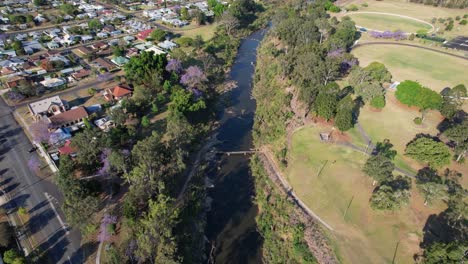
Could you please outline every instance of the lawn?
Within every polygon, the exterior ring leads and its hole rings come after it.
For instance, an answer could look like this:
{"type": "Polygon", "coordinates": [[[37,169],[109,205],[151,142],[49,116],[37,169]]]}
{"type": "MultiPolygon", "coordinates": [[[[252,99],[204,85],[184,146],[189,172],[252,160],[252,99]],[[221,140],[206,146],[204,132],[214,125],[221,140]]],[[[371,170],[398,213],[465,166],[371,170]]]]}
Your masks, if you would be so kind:
{"type": "Polygon", "coordinates": [[[409,18],[400,17],[391,15],[379,14],[357,13],[351,13],[347,15],[351,17],[351,18],[357,25],[371,29],[384,31],[391,30],[389,31],[401,30],[407,32],[414,33],[421,29],[424,29],[429,31],[433,28],[429,25],[409,18]]]}
{"type": "Polygon", "coordinates": [[[198,35],[201,35],[204,40],[207,41],[211,39],[214,35],[216,28],[218,24],[214,23],[212,24],[200,26],[191,25],[178,29],[174,29],[173,32],[176,33],[180,34],[184,36],[194,38],[198,35]]]}
{"type": "Polygon", "coordinates": [[[353,0],[349,1],[344,1],[347,3],[343,6],[348,6],[354,4],[360,9],[357,11],[382,12],[391,13],[396,14],[403,15],[423,20],[429,22],[434,17],[441,18],[439,17],[445,18],[449,17],[462,16],[466,13],[468,13],[466,9],[449,8],[437,7],[426,5],[421,4],[411,3],[406,0],[387,0],[383,1],[371,0],[353,0]],[[363,7],[360,5],[364,3],[368,3],[368,7],[363,7]]]}
{"type": "Polygon", "coordinates": [[[313,211],[334,228],[330,236],[334,245],[336,245],[339,256],[343,263],[391,263],[394,254],[397,242],[400,241],[396,255],[395,263],[414,263],[413,256],[419,249],[419,243],[422,238],[422,229],[429,215],[443,210],[442,205],[431,207],[423,207],[423,199],[413,190],[410,206],[393,213],[374,212],[370,207],[368,201],[373,189],[372,180],[362,173],[361,169],[367,158],[365,155],[341,146],[321,143],[318,138],[319,128],[313,128],[306,128],[295,133],[292,140],[292,145],[289,155],[289,165],[286,171],[286,175],[294,190],[313,211]],[[329,161],[320,176],[316,175],[327,159],[329,161]],[[351,204],[345,219],[343,216],[346,209],[352,198],[351,204]]]}
{"type": "Polygon", "coordinates": [[[392,74],[395,81],[413,80],[418,81],[422,84],[438,92],[448,86],[452,87],[461,83],[467,84],[466,70],[468,67],[468,60],[457,58],[427,50],[411,47],[388,45],[376,45],[374,46],[366,46],[360,47],[352,51],[352,54],[358,58],[361,66],[365,66],[374,61],[383,62],[392,74]]]}

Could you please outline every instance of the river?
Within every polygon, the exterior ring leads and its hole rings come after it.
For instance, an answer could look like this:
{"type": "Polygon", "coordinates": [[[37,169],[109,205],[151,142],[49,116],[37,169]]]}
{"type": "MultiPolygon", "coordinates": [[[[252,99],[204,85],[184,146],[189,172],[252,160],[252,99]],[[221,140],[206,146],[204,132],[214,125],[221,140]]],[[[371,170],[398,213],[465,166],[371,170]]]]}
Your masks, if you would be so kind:
{"type": "MultiPolygon", "coordinates": [[[[249,167],[249,156],[239,155],[223,155],[210,166],[209,177],[214,187],[208,190],[208,196],[213,199],[207,221],[206,236],[214,246],[213,257],[216,263],[261,263],[261,251],[262,239],[256,228],[255,216],[258,210],[253,201],[255,193],[254,180],[249,167]]],[[[233,89],[230,93],[228,106],[220,114],[220,124],[217,137],[220,143],[214,147],[219,151],[227,151],[248,150],[253,148],[252,133],[256,104],[251,96],[257,49],[267,30],[259,30],[243,40],[240,45],[236,59],[232,67],[230,75],[231,79],[237,82],[237,88],[233,89]]]]}

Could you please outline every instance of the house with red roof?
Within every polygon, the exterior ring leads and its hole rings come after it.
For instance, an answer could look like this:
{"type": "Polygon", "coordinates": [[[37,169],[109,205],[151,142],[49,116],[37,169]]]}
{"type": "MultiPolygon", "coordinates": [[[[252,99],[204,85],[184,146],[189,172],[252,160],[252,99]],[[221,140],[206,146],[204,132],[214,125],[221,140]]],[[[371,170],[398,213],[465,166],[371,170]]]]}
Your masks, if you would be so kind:
{"type": "Polygon", "coordinates": [[[142,31],[137,34],[137,38],[143,41],[147,39],[146,38],[155,30],[153,29],[150,29],[142,31]]]}
{"type": "Polygon", "coordinates": [[[71,146],[71,140],[66,140],[64,145],[58,149],[61,156],[62,155],[68,155],[72,156],[76,155],[76,149],[71,146]]]}
{"type": "Polygon", "coordinates": [[[133,91],[131,88],[124,86],[120,85],[114,86],[116,87],[106,89],[103,94],[105,99],[112,102],[114,101],[118,101],[124,98],[128,98],[132,96],[133,91]]]}

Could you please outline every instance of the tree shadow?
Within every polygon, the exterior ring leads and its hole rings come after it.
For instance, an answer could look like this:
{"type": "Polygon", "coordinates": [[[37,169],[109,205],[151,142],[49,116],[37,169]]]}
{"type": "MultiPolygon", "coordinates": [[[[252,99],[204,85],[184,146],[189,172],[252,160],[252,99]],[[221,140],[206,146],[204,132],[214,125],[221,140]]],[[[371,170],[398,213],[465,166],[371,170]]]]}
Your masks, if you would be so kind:
{"type": "Polygon", "coordinates": [[[33,235],[39,231],[46,226],[49,222],[49,221],[55,217],[55,213],[52,209],[48,209],[36,214],[32,215],[27,224],[30,234],[33,235]]]}
{"type": "Polygon", "coordinates": [[[423,235],[423,240],[420,244],[421,248],[426,248],[434,243],[439,242],[444,243],[448,243],[458,238],[462,238],[467,235],[460,232],[461,231],[454,228],[450,225],[446,215],[446,210],[437,215],[435,214],[430,215],[427,220],[423,229],[424,237],[423,235]]]}
{"type": "Polygon", "coordinates": [[[20,184],[18,183],[13,183],[9,185],[5,188],[3,188],[3,191],[6,193],[8,193],[12,191],[17,188],[20,184]]]}
{"type": "MultiPolygon", "coordinates": [[[[13,178],[14,177],[9,177],[4,180],[0,182],[0,186],[6,185],[7,184],[11,182],[13,178]]],[[[9,170],[7,169],[4,169],[0,170],[0,176],[7,172],[9,170]]]]}
{"type": "MultiPolygon", "coordinates": [[[[36,248],[35,254],[39,255],[37,263],[60,263],[59,260],[63,257],[66,251],[67,247],[70,243],[65,235],[65,231],[61,228],[54,233],[43,241],[42,241],[41,245],[36,248]]],[[[80,263],[79,261],[75,263],[80,263]]],[[[60,262],[65,263],[67,262],[60,262]]]]}
{"type": "Polygon", "coordinates": [[[85,97],[79,97],[75,99],[68,102],[68,103],[70,106],[70,107],[83,105],[85,103],[91,98],[94,96],[87,96],[85,97]]]}
{"type": "Polygon", "coordinates": [[[32,208],[29,210],[29,214],[30,214],[49,204],[49,201],[47,200],[43,200],[43,201],[37,204],[32,208]]]}
{"type": "Polygon", "coordinates": [[[14,213],[16,208],[17,211],[17,208],[22,207],[25,205],[26,201],[30,196],[29,194],[24,194],[17,196],[12,199],[5,204],[4,207],[7,211],[11,209],[14,213]]]}

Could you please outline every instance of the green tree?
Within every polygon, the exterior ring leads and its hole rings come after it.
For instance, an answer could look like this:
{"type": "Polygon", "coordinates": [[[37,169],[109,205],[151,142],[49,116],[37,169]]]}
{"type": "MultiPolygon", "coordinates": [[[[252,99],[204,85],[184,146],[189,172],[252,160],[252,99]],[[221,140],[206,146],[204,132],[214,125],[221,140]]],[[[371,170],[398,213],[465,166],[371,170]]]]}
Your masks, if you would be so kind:
{"type": "Polygon", "coordinates": [[[425,205],[430,204],[435,200],[446,198],[447,196],[448,187],[444,184],[433,182],[425,182],[427,183],[422,183],[417,185],[417,187],[419,191],[425,199],[424,203],[425,205]]]}
{"type": "Polygon", "coordinates": [[[313,106],[316,113],[320,116],[328,120],[332,119],[335,115],[337,104],[337,99],[335,94],[330,94],[325,92],[321,92],[317,97],[315,101],[313,106]]]}
{"type": "Polygon", "coordinates": [[[47,0],[33,0],[33,4],[36,6],[38,6],[45,5],[47,2],[47,0]]]}
{"type": "Polygon", "coordinates": [[[466,252],[468,251],[468,247],[465,242],[453,242],[447,243],[435,242],[424,250],[424,264],[442,264],[440,263],[448,264],[454,264],[463,263],[464,260],[466,260],[466,252]]]}
{"type": "Polygon", "coordinates": [[[88,21],[88,26],[91,30],[95,30],[102,29],[103,27],[102,23],[97,19],[90,19],[92,20],[88,21]]]}
{"type": "Polygon", "coordinates": [[[363,168],[363,172],[370,176],[374,180],[373,184],[378,183],[389,180],[393,177],[393,171],[395,167],[391,160],[387,157],[383,155],[379,154],[378,155],[372,156],[366,161],[363,168]]]}
{"type": "Polygon", "coordinates": [[[158,83],[164,75],[167,62],[166,56],[162,54],[156,55],[152,52],[143,52],[138,56],[134,56],[124,65],[126,79],[131,83],[138,85],[145,85],[146,87],[150,87],[157,92],[159,84],[158,83]]]}
{"type": "Polygon", "coordinates": [[[380,109],[384,108],[386,103],[385,100],[385,96],[381,95],[371,98],[370,105],[375,108],[380,109]]]}
{"type": "Polygon", "coordinates": [[[378,82],[380,83],[391,82],[392,76],[391,74],[385,66],[384,64],[377,62],[373,62],[368,65],[368,66],[363,69],[368,72],[373,80],[378,82]]]}
{"type": "Polygon", "coordinates": [[[4,252],[3,261],[7,264],[22,264],[26,263],[26,261],[24,257],[17,251],[15,249],[11,249],[4,252]]]}
{"type": "Polygon", "coordinates": [[[193,112],[206,108],[205,102],[201,99],[195,99],[193,93],[184,89],[178,89],[178,90],[174,92],[171,96],[171,103],[169,106],[170,111],[182,113],[193,112]]]}
{"type": "Polygon", "coordinates": [[[396,98],[402,103],[411,106],[418,106],[421,110],[434,109],[439,109],[442,103],[442,97],[434,91],[428,88],[421,86],[418,82],[406,80],[398,85],[397,90],[395,94],[396,98]]]}
{"type": "Polygon", "coordinates": [[[457,156],[457,161],[460,161],[464,156],[468,148],[468,121],[465,120],[465,121],[460,124],[458,124],[446,130],[444,133],[447,137],[448,138],[455,143],[455,147],[454,149],[457,156]]]}
{"type": "Polygon", "coordinates": [[[174,201],[169,197],[159,193],[156,200],[149,200],[149,206],[148,213],[140,220],[139,229],[136,235],[136,240],[138,247],[136,251],[136,256],[138,256],[140,261],[148,261],[152,263],[166,263],[171,264],[180,262],[180,259],[176,255],[177,249],[177,245],[172,231],[178,222],[179,216],[179,210],[173,205],[174,201]]]}
{"type": "Polygon", "coordinates": [[[405,153],[408,156],[420,162],[424,162],[428,164],[432,168],[440,168],[450,163],[451,157],[450,149],[442,142],[435,141],[434,139],[426,137],[419,137],[409,143],[406,148],[405,153]]]}
{"type": "Polygon", "coordinates": [[[161,41],[165,40],[166,36],[167,36],[167,32],[161,29],[156,29],[152,31],[150,36],[152,40],[161,41]]]}
{"type": "Polygon", "coordinates": [[[77,155],[76,159],[78,163],[84,166],[89,169],[96,168],[99,162],[99,156],[101,152],[100,143],[101,145],[101,140],[99,136],[95,131],[90,129],[87,129],[75,135],[72,140],[72,145],[77,151],[77,155]]]}
{"type": "Polygon", "coordinates": [[[335,118],[335,124],[337,128],[341,131],[346,131],[350,129],[354,126],[353,113],[354,103],[350,95],[349,95],[345,97],[338,103],[337,112],[335,118]]]}
{"type": "Polygon", "coordinates": [[[393,160],[397,154],[397,151],[392,149],[394,145],[391,143],[389,139],[385,139],[381,142],[377,142],[375,149],[375,152],[379,155],[381,155],[388,158],[389,159],[393,160]]]}
{"type": "Polygon", "coordinates": [[[409,203],[410,194],[410,190],[411,180],[407,179],[400,176],[393,180],[382,182],[382,184],[376,188],[371,197],[370,200],[371,207],[376,210],[391,210],[393,211],[401,208],[409,203]]]}
{"type": "Polygon", "coordinates": [[[464,97],[468,96],[467,95],[467,91],[466,87],[462,84],[461,84],[452,88],[452,89],[448,88],[444,89],[441,93],[443,100],[440,110],[441,114],[446,117],[450,118],[454,117],[456,113],[460,110],[463,105],[464,101],[464,97]]]}
{"type": "Polygon", "coordinates": [[[141,125],[146,128],[147,127],[150,125],[150,121],[148,117],[147,116],[143,116],[141,121],[141,125]]]}
{"type": "Polygon", "coordinates": [[[181,20],[190,20],[190,16],[187,8],[186,7],[182,7],[180,11],[181,20]]]}
{"type": "Polygon", "coordinates": [[[77,9],[74,5],[66,3],[67,4],[63,4],[59,7],[61,11],[65,14],[70,15],[75,15],[77,13],[77,9]]]}

